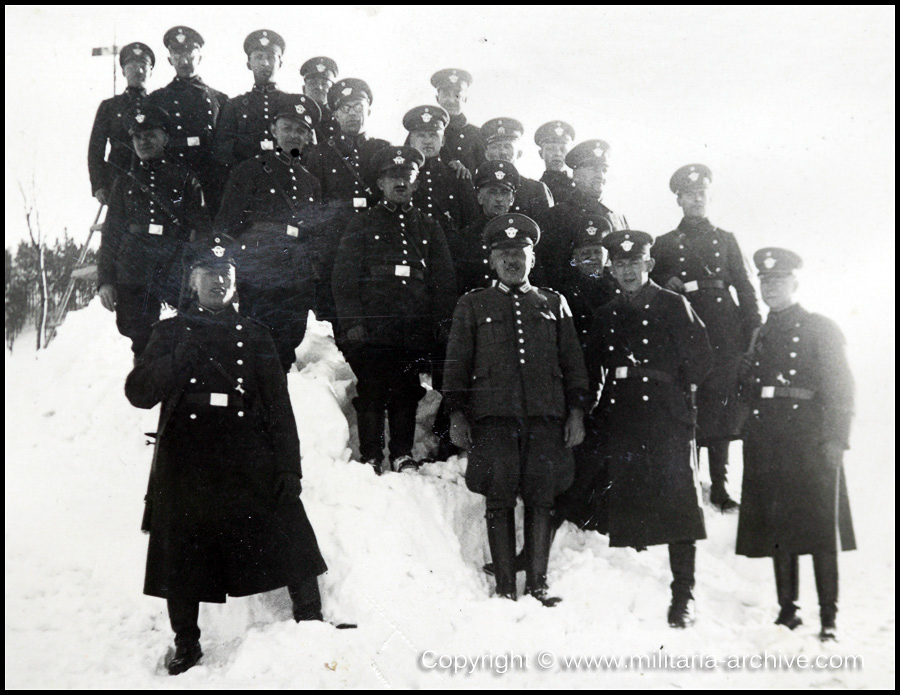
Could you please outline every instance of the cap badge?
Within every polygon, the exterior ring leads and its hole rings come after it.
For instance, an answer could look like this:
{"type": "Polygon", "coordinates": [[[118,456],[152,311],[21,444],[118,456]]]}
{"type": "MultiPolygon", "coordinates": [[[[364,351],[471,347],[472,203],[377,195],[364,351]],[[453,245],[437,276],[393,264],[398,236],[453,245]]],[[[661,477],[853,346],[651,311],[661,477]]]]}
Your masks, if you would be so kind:
{"type": "Polygon", "coordinates": [[[597,231],[597,227],[591,226],[590,226],[586,228],[586,232],[590,235],[593,236],[595,235],[597,231]]]}
{"type": "Polygon", "coordinates": [[[352,95],[353,91],[352,87],[345,87],[342,91],[343,96],[347,96],[352,95]]]}
{"type": "Polygon", "coordinates": [[[555,134],[558,136],[562,136],[564,131],[565,130],[561,127],[557,126],[554,130],[555,134]]]}
{"type": "Polygon", "coordinates": [[[264,36],[259,39],[259,43],[263,46],[267,46],[270,42],[270,40],[266,37],[264,36]]]}
{"type": "Polygon", "coordinates": [[[593,153],[595,157],[600,158],[604,157],[605,153],[604,149],[603,148],[598,146],[594,148],[593,153]]]}
{"type": "Polygon", "coordinates": [[[508,228],[504,230],[508,237],[511,239],[516,237],[518,230],[514,227],[508,227],[508,228]]]}
{"type": "Polygon", "coordinates": [[[506,131],[504,127],[502,126],[501,126],[497,128],[497,133],[501,135],[505,134],[506,131]]]}
{"type": "Polygon", "coordinates": [[[777,263],[776,259],[772,257],[768,257],[762,262],[766,269],[772,269],[777,263]]]}
{"type": "Polygon", "coordinates": [[[623,251],[628,252],[630,252],[634,245],[633,241],[628,240],[621,242],[621,247],[623,251]]]}
{"type": "Polygon", "coordinates": [[[697,182],[699,178],[699,173],[693,170],[688,174],[688,179],[692,182],[697,182]]]}
{"type": "Polygon", "coordinates": [[[180,43],[184,43],[186,37],[184,33],[178,33],[175,37],[179,44],[180,43]]]}
{"type": "Polygon", "coordinates": [[[449,75],[448,80],[452,83],[457,83],[459,79],[458,75],[454,74],[449,75]]]}
{"type": "Polygon", "coordinates": [[[433,116],[427,111],[425,111],[421,116],[421,118],[424,123],[428,123],[432,120],[433,116]]]}
{"type": "Polygon", "coordinates": [[[218,246],[213,247],[212,250],[215,256],[219,258],[223,257],[225,252],[225,248],[217,245],[218,246]]]}
{"type": "Polygon", "coordinates": [[[495,176],[498,180],[503,180],[506,176],[505,172],[501,171],[498,171],[494,172],[495,176]]]}
{"type": "Polygon", "coordinates": [[[140,114],[136,114],[135,119],[137,123],[142,124],[145,120],[145,116],[146,115],[138,113],[140,114]]]}
{"type": "Polygon", "coordinates": [[[319,63],[315,66],[318,72],[324,72],[326,68],[325,64],[319,63]]]}
{"type": "Polygon", "coordinates": [[[131,49],[134,55],[141,55],[143,51],[139,47],[135,47],[131,49]]]}
{"type": "Polygon", "coordinates": [[[394,164],[401,165],[405,163],[405,158],[401,156],[398,156],[393,159],[394,164]]]}
{"type": "Polygon", "coordinates": [[[301,104],[296,104],[295,107],[296,112],[301,115],[305,113],[305,107],[301,104]]]}

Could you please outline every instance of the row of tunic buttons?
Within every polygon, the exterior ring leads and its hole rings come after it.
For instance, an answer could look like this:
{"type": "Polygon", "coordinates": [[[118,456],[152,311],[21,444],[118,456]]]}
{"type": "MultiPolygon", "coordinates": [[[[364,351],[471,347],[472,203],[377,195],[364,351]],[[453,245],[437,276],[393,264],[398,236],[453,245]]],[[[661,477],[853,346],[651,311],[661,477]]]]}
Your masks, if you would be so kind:
{"type": "MultiPolygon", "coordinates": [[[[518,326],[517,330],[520,336],[519,341],[520,345],[524,343],[524,332],[522,326],[520,303],[517,299],[514,301],[516,309],[515,313],[517,316],[516,322],[518,326]]],[[[520,347],[519,352],[524,356],[520,358],[520,364],[525,364],[526,361],[524,357],[525,351],[524,347],[520,347]]]]}
{"type": "MultiPolygon", "coordinates": [[[[243,377],[237,377],[236,380],[241,387],[244,381],[243,377]]],[[[242,409],[236,413],[238,417],[244,417],[245,413],[242,409]]],[[[238,341],[235,345],[239,348],[243,347],[243,341],[238,341]]],[[[236,362],[237,365],[242,366],[243,364],[243,360],[239,358],[236,362]]],[[[194,413],[190,413],[190,419],[197,419],[197,415],[194,413]]],[[[242,330],[242,324],[238,324],[234,327],[238,330],[242,330]]],[[[196,384],[196,378],[190,378],[190,384],[196,384]]],[[[185,328],[190,331],[190,326],[185,328]]],[[[240,392],[244,392],[241,388],[240,392]]]]}

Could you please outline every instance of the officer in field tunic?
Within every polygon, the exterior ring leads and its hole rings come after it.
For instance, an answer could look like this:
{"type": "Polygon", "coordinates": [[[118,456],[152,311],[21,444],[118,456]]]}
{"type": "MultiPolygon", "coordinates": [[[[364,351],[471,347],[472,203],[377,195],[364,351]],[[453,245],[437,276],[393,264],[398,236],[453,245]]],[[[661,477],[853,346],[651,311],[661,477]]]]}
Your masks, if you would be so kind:
{"type": "Polygon", "coordinates": [[[280,68],[285,47],[284,39],[273,30],[258,30],[248,34],[242,46],[247,57],[247,67],[253,73],[254,85],[250,91],[231,99],[223,106],[216,128],[214,147],[217,158],[224,164],[232,166],[261,153],[274,150],[275,144],[270,130],[276,101],[283,93],[277,87],[275,79],[280,68]]]}
{"type": "Polygon", "coordinates": [[[372,168],[378,172],[377,184],[384,199],[371,209],[353,219],[344,233],[334,266],[333,287],[339,321],[338,343],[357,377],[356,407],[361,459],[380,473],[383,465],[384,421],[387,409],[390,434],[389,452],[393,471],[415,470],[419,465],[411,456],[414,439],[417,403],[424,394],[419,377],[436,345],[445,342],[456,297],[452,263],[440,224],[411,204],[419,169],[425,158],[413,147],[388,147],[376,155],[372,168]]]}
{"type": "Polygon", "coordinates": [[[228,596],[246,596],[288,586],[295,620],[323,620],[317,576],[327,571],[301,500],[301,465],[299,441],[285,376],[269,332],[256,322],[237,313],[232,303],[235,287],[234,264],[225,247],[206,244],[193,249],[190,279],[191,303],[183,313],[160,322],[126,382],[125,394],[134,406],[147,409],[162,404],[142,529],[150,533],[143,593],[166,599],[177,650],[166,665],[172,676],[194,667],[202,656],[198,618],[200,601],[222,603],[228,596]]]}
{"type": "MultiPolygon", "coordinates": [[[[303,165],[321,182],[323,201],[327,211],[322,227],[322,275],[326,290],[331,288],[334,258],[343,232],[356,214],[367,212],[380,198],[371,164],[376,154],[389,145],[388,141],[369,137],[365,131],[373,96],[370,88],[362,79],[346,78],[334,84],[328,92],[328,101],[335,123],[333,135],[304,152],[303,165]]],[[[329,293],[322,297],[317,313],[319,320],[332,319],[335,315],[334,300],[329,293]]]]}
{"type": "MultiPolygon", "coordinates": [[[[586,356],[592,383],[603,383],[600,401],[594,413],[603,437],[595,464],[598,472],[605,467],[609,482],[582,487],[584,507],[564,510],[565,517],[599,531],[607,513],[610,546],[643,549],[651,545],[668,544],[673,580],[668,620],[671,627],[682,628],[692,624],[691,605],[695,563],[695,541],[706,537],[702,512],[699,505],[696,473],[691,463],[694,421],[690,397],[692,386],[702,382],[712,365],[713,356],[704,326],[686,299],[653,283],[649,278],[654,262],[650,255],[651,236],[640,231],[626,230],[609,233],[602,241],[610,256],[612,273],[623,292],[596,312],[586,356]]],[[[586,471],[580,471],[581,483],[591,479],[586,471]]]]}
{"type": "Polygon", "coordinates": [[[545,123],[536,130],[534,140],[539,149],[539,153],[545,165],[545,170],[540,179],[550,190],[556,205],[565,200],[575,187],[572,177],[566,169],[565,158],[567,154],[571,149],[575,136],[574,127],[562,121],[557,120],[545,123]]]}
{"type": "Polygon", "coordinates": [[[546,283],[564,292],[572,253],[572,242],[576,231],[603,225],[605,221],[614,230],[627,229],[627,222],[624,216],[614,212],[603,203],[603,195],[609,166],[610,146],[604,140],[594,139],[579,143],[565,156],[565,162],[573,171],[574,188],[566,199],[556,206],[544,217],[545,238],[539,250],[539,257],[546,276],[546,283]]]}
{"type": "Polygon", "coordinates": [[[455,310],[448,350],[445,394],[451,414],[453,442],[469,452],[466,482],[469,489],[486,497],[487,534],[497,582],[496,595],[516,600],[515,553],[515,507],[520,495],[525,505],[526,592],[548,607],[560,600],[547,594],[546,574],[551,540],[551,513],[555,497],[571,484],[574,466],[570,449],[583,440],[583,414],[588,398],[588,382],[582,353],[564,296],[531,286],[528,279],[540,233],[537,223],[523,215],[512,213],[492,219],[484,229],[484,241],[491,249],[491,264],[500,281],[492,287],[472,290],[460,299],[455,310]]]}
{"type": "Polygon", "coordinates": [[[130,169],[117,178],[110,194],[109,207],[103,227],[98,262],[98,287],[103,307],[115,312],[118,331],[132,340],[132,351],[138,355],[144,350],[154,323],[158,321],[162,302],[175,306],[179,303],[183,245],[194,237],[202,237],[211,231],[210,219],[197,178],[187,167],[167,155],[165,148],[171,128],[166,112],[151,104],[145,104],[142,112],[134,115],[130,128],[137,159],[130,169]]]}
{"type": "Polygon", "coordinates": [[[455,170],[459,176],[470,178],[485,159],[484,144],[480,129],[467,121],[462,109],[467,100],[468,90],[473,80],[472,75],[465,70],[449,68],[434,73],[431,78],[431,84],[437,89],[436,102],[447,111],[450,117],[441,151],[441,159],[455,170]]]}
{"type": "Polygon", "coordinates": [[[715,364],[711,373],[700,386],[698,394],[698,445],[707,447],[711,481],[710,502],[724,512],[734,510],[739,506],[729,496],[725,486],[730,441],[739,437],[742,409],[736,396],[736,389],[740,360],[750,344],[753,333],[760,323],[755,292],[750,282],[744,260],[734,235],[711,224],[705,215],[713,172],[703,164],[690,164],[678,169],[671,178],[670,186],[684,212],[684,217],[677,229],[661,236],[653,247],[652,253],[656,263],[652,276],[654,281],[670,290],[684,294],[704,321],[715,355],[715,364]],[[732,298],[731,287],[736,291],[738,303],[732,298]]]}
{"type": "Polygon", "coordinates": [[[425,162],[419,173],[418,186],[412,201],[418,208],[438,221],[448,238],[457,230],[468,223],[476,214],[477,203],[471,179],[459,178],[452,168],[441,160],[440,154],[450,116],[443,108],[427,105],[413,108],[406,113],[403,119],[403,126],[409,133],[406,144],[419,150],[425,156],[425,162]]]}
{"type": "Polygon", "coordinates": [[[203,37],[193,29],[183,26],[176,26],[166,32],[163,41],[170,54],[168,60],[176,72],[176,77],[166,86],[152,93],[149,99],[168,113],[172,124],[168,149],[170,153],[193,171],[201,183],[207,204],[212,214],[217,212],[221,194],[227,178],[227,167],[216,159],[214,153],[215,130],[221,110],[228,101],[227,95],[206,85],[197,73],[202,57],[203,37]]]}
{"type": "Polygon", "coordinates": [[[110,191],[116,178],[131,168],[133,152],[129,130],[135,114],[140,112],[147,94],[145,86],[155,64],[155,54],[146,44],[137,42],[124,45],[119,54],[119,62],[128,85],[123,93],[102,101],[96,115],[89,142],[88,164],[92,193],[101,204],[107,204],[110,191]],[[108,158],[106,151],[108,142],[110,147],[108,158]]]}
{"type": "MultiPolygon", "coordinates": [[[[488,161],[504,161],[514,164],[522,156],[521,139],[525,128],[519,121],[509,118],[496,118],[488,121],[482,126],[482,136],[486,142],[485,156],[488,161]]],[[[520,175],[520,182],[512,208],[513,212],[521,213],[536,220],[542,220],[545,214],[554,204],[553,196],[545,184],[520,175]]]]}
{"type": "Polygon", "coordinates": [[[321,110],[322,117],[319,124],[316,128],[316,138],[313,144],[326,141],[333,133],[335,127],[332,111],[328,103],[328,94],[339,74],[337,63],[333,59],[323,56],[316,56],[304,62],[300,69],[300,74],[304,81],[303,92],[306,96],[315,99],[321,110]]]}
{"type": "Polygon", "coordinates": [[[236,166],[232,171],[219,213],[216,218],[216,229],[237,239],[237,281],[242,313],[259,321],[271,330],[284,368],[288,372],[295,361],[295,351],[305,335],[309,311],[314,309],[317,290],[321,284],[321,278],[317,278],[319,242],[322,216],[320,183],[300,163],[300,154],[311,139],[320,116],[316,101],[303,95],[282,94],[272,103],[269,136],[273,138],[274,148],[236,166]]]}
{"type": "Polygon", "coordinates": [[[843,334],[831,320],[803,309],[793,298],[799,284],[793,272],[803,264],[797,254],[781,248],[764,248],[753,254],[761,282],[761,294],[770,311],[748,358],[742,382],[742,394],[751,409],[744,431],[744,473],[736,552],[742,556],[773,557],[777,595],[780,611],[776,623],[794,629],[802,623],[796,603],[799,595],[798,555],[812,554],[821,617],[821,640],[835,640],[838,591],[837,551],[856,548],[842,461],[844,450],[848,448],[854,405],[854,382],[845,355],[843,334]]]}

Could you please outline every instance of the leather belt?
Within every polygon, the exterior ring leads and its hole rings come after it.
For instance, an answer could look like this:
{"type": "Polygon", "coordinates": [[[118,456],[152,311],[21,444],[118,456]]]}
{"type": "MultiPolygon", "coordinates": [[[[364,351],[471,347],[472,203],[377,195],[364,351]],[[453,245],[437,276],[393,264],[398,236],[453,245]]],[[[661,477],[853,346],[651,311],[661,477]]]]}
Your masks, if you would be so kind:
{"type": "Polygon", "coordinates": [[[801,388],[770,386],[761,386],[760,399],[785,398],[804,400],[812,400],[815,395],[815,391],[801,388]]]}
{"type": "Polygon", "coordinates": [[[250,232],[258,232],[278,234],[296,238],[300,235],[300,226],[270,222],[259,221],[252,224],[250,232]]]}
{"type": "Polygon", "coordinates": [[[371,276],[384,276],[409,277],[420,280],[424,280],[425,275],[423,270],[421,269],[406,265],[391,265],[387,266],[377,266],[370,269],[371,276]]]}
{"type": "Polygon", "coordinates": [[[675,378],[671,375],[665,372],[649,368],[630,366],[623,366],[612,369],[613,379],[616,380],[642,378],[652,379],[664,383],[671,384],[675,383],[675,378]]]}
{"type": "Polygon", "coordinates": [[[684,283],[684,288],[685,292],[694,292],[699,290],[712,289],[725,289],[726,286],[724,281],[713,279],[702,279],[700,280],[696,280],[684,283]]]}
{"type": "Polygon", "coordinates": [[[192,404],[219,407],[227,407],[244,408],[244,400],[239,394],[225,393],[186,393],[184,397],[185,402],[192,404]]]}
{"type": "Polygon", "coordinates": [[[165,228],[164,225],[158,224],[150,223],[148,224],[128,224],[129,231],[133,234],[146,234],[162,236],[165,228]]]}
{"type": "Polygon", "coordinates": [[[198,148],[202,146],[203,142],[203,136],[187,136],[185,137],[178,137],[168,138],[167,147],[172,148],[198,148]]]}

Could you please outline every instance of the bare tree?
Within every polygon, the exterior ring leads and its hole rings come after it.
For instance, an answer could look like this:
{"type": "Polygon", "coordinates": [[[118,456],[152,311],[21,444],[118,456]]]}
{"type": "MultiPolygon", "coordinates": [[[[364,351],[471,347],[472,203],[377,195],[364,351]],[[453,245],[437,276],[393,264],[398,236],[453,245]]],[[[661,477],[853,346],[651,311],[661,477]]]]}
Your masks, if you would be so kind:
{"type": "Polygon", "coordinates": [[[34,178],[32,175],[31,188],[31,198],[27,195],[20,181],[19,187],[22,194],[24,212],[30,240],[38,255],[39,269],[39,275],[41,283],[41,292],[40,319],[36,334],[36,350],[46,346],[47,342],[48,291],[45,262],[44,241],[40,224],[39,213],[36,206],[36,199],[34,178]]]}

